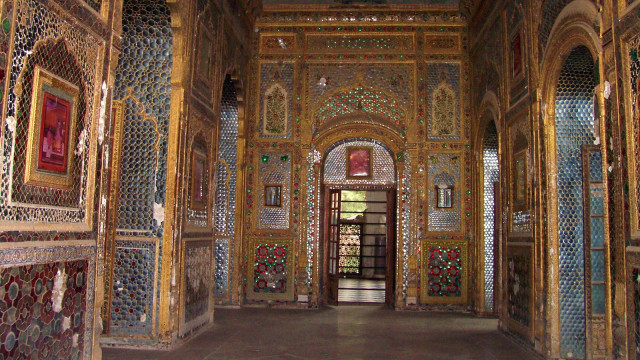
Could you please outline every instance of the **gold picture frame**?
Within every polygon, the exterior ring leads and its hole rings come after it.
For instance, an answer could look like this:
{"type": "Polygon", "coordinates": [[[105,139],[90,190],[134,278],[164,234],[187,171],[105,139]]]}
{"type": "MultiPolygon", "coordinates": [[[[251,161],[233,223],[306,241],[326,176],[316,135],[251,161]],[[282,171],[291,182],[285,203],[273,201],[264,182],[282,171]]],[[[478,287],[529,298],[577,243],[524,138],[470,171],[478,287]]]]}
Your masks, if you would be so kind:
{"type": "Polygon", "coordinates": [[[196,50],[196,73],[199,80],[209,86],[213,84],[213,57],[212,59],[214,45],[213,36],[207,26],[201,22],[198,27],[198,41],[197,39],[198,46],[196,50]]]}
{"type": "Polygon", "coordinates": [[[77,135],[75,131],[77,114],[77,105],[80,91],[77,86],[37,66],[34,71],[33,86],[29,124],[26,158],[25,185],[30,185],[67,190],[72,188],[72,170],[74,166],[74,153],[77,135]]]}
{"type": "Polygon", "coordinates": [[[352,180],[368,180],[372,178],[373,174],[373,164],[372,160],[373,156],[373,147],[346,147],[346,178],[352,180]]]}
{"type": "Polygon", "coordinates": [[[513,180],[513,197],[514,209],[517,211],[527,209],[527,162],[526,149],[515,154],[513,158],[513,168],[512,172],[513,180]]]}
{"type": "Polygon", "coordinates": [[[510,61],[509,68],[512,80],[517,81],[524,78],[524,72],[525,70],[524,65],[524,61],[525,57],[524,50],[523,36],[520,25],[512,35],[509,42],[510,50],[510,61]]]}
{"type": "Polygon", "coordinates": [[[264,184],[264,207],[269,208],[282,208],[282,185],[278,184],[264,184]]]}
{"type": "Polygon", "coordinates": [[[452,209],[454,206],[455,196],[454,189],[454,185],[435,185],[435,201],[436,209],[452,209]]]}
{"type": "Polygon", "coordinates": [[[191,161],[190,193],[189,206],[191,210],[200,211],[205,211],[207,206],[208,188],[208,168],[206,151],[198,144],[194,144],[192,152],[191,161]]]}

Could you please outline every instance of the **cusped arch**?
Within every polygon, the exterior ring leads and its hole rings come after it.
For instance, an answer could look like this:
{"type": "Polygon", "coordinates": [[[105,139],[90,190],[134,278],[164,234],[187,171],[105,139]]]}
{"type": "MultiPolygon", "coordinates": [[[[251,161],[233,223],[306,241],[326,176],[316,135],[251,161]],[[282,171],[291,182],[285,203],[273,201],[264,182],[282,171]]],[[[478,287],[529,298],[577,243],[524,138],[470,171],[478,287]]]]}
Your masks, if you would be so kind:
{"type": "Polygon", "coordinates": [[[544,122],[545,126],[550,126],[554,124],[555,120],[555,109],[553,105],[555,98],[558,80],[563,66],[570,53],[578,46],[586,46],[597,64],[602,53],[602,46],[597,32],[589,22],[590,18],[585,15],[581,17],[577,15],[567,20],[567,23],[560,25],[553,33],[543,60],[542,67],[542,74],[540,86],[543,96],[543,108],[544,122]]]}
{"type": "MultiPolygon", "coordinates": [[[[594,40],[598,38],[597,32],[593,28],[593,24],[601,24],[601,16],[593,2],[586,0],[573,0],[563,7],[556,17],[550,30],[545,29],[541,29],[541,43],[544,47],[544,53],[545,57],[558,55],[552,49],[553,42],[563,38],[558,34],[565,33],[570,27],[581,26],[586,31],[590,33],[590,36],[594,36],[594,40]],[[547,35],[544,31],[548,31],[547,35]],[[546,43],[544,42],[550,40],[546,43]]],[[[551,0],[547,0],[544,5],[550,4],[551,0]]],[[[599,46],[599,41],[594,42],[599,46]]]]}
{"type": "MultiPolygon", "coordinates": [[[[546,169],[546,176],[541,184],[547,188],[546,194],[548,225],[544,247],[558,250],[550,252],[546,260],[553,271],[548,272],[547,287],[546,292],[554,305],[548,308],[549,317],[557,321],[552,321],[549,330],[551,337],[557,339],[561,338],[560,318],[561,320],[559,260],[559,228],[558,220],[559,216],[558,183],[559,179],[558,162],[556,158],[556,108],[555,103],[558,84],[562,70],[568,58],[575,48],[582,46],[587,48],[595,63],[601,61],[602,49],[598,33],[593,26],[595,18],[591,6],[587,6],[583,0],[577,0],[576,4],[563,10],[556,20],[552,33],[544,54],[540,83],[539,85],[542,90],[542,103],[541,114],[544,120],[540,130],[544,136],[543,149],[545,156],[543,165],[546,169]]],[[[562,357],[561,341],[555,341],[550,344],[550,357],[562,357]]]]}
{"type": "Polygon", "coordinates": [[[315,137],[313,142],[315,147],[320,153],[324,154],[330,146],[338,142],[351,138],[367,138],[378,141],[384,144],[396,155],[402,153],[405,149],[405,139],[403,135],[390,127],[380,126],[380,122],[385,121],[378,116],[372,116],[372,118],[377,118],[379,122],[361,122],[351,119],[345,119],[345,122],[337,123],[329,129],[320,133],[315,137]]]}

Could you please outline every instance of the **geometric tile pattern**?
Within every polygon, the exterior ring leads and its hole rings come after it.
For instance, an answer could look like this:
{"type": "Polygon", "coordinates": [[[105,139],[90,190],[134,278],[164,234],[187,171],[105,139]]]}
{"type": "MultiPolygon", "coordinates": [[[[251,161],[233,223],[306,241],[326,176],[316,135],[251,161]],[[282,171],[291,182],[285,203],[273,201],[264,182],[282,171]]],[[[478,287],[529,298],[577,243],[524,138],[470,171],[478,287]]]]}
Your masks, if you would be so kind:
{"type": "Polygon", "coordinates": [[[168,136],[168,129],[170,110],[173,36],[170,24],[170,13],[166,2],[157,0],[124,1],[122,16],[123,31],[122,38],[123,49],[116,70],[114,99],[119,100],[125,99],[120,166],[117,228],[132,231],[144,236],[162,236],[163,226],[154,219],[154,209],[164,206],[168,136]]]}
{"type": "Polygon", "coordinates": [[[287,272],[292,270],[288,269],[289,245],[281,244],[273,244],[256,244],[254,251],[254,277],[253,292],[258,293],[287,293],[287,272]]]}
{"type": "Polygon", "coordinates": [[[556,111],[556,150],[558,172],[558,221],[560,296],[561,352],[564,358],[570,353],[579,358],[585,355],[584,240],[581,145],[594,143],[593,109],[594,79],[593,72],[594,64],[589,49],[580,45],[571,52],[564,64],[559,77],[555,103],[556,111]]]}
{"type": "Polygon", "coordinates": [[[557,17],[565,6],[574,0],[549,0],[544,2],[542,9],[542,21],[539,32],[538,36],[539,40],[540,58],[542,58],[546,46],[554,24],[557,17]]]}
{"type": "MultiPolygon", "coordinates": [[[[236,187],[237,152],[238,122],[238,98],[233,80],[227,75],[223,85],[221,103],[221,113],[219,137],[218,141],[219,147],[216,176],[215,211],[214,215],[216,239],[223,237],[233,238],[235,231],[236,187]]],[[[231,287],[229,274],[231,274],[233,267],[233,261],[232,257],[226,257],[227,261],[217,264],[215,273],[216,293],[216,298],[228,298],[227,294],[220,296],[222,288],[217,285],[225,283],[227,292],[231,287]]],[[[227,251],[231,251],[233,245],[230,239],[226,243],[227,251]]],[[[215,246],[219,246],[218,240],[215,246]]]]}
{"type": "Polygon", "coordinates": [[[54,262],[45,264],[25,265],[0,269],[0,338],[2,342],[0,349],[0,357],[4,359],[76,359],[83,358],[84,338],[87,334],[85,320],[88,275],[88,260],[77,260],[66,262],[54,262]]]}
{"type": "Polygon", "coordinates": [[[220,234],[229,235],[233,235],[234,231],[236,179],[237,155],[238,115],[238,102],[234,83],[230,76],[227,76],[223,86],[221,110],[220,132],[218,162],[218,168],[216,200],[216,232],[220,234]]]}
{"type": "Polygon", "coordinates": [[[378,66],[372,65],[361,65],[353,66],[346,64],[338,66],[334,65],[315,65],[309,66],[308,91],[309,110],[315,109],[329,95],[335,95],[337,90],[359,86],[378,90],[398,100],[408,111],[414,104],[413,83],[415,77],[413,66],[405,64],[383,65],[378,66]],[[325,80],[324,85],[318,85],[323,77],[325,80]]]}
{"type": "MultiPolygon", "coordinates": [[[[24,203],[71,207],[76,207],[80,196],[81,176],[81,169],[78,162],[79,158],[69,162],[72,188],[68,191],[36,186],[29,186],[24,183],[26,170],[27,142],[29,123],[29,117],[31,110],[34,81],[35,67],[38,66],[62,78],[78,87],[79,91],[76,105],[76,113],[77,119],[84,119],[86,114],[85,84],[82,78],[82,70],[72,53],[67,50],[69,45],[63,40],[55,42],[47,41],[36,47],[33,54],[28,58],[24,69],[25,73],[22,80],[23,93],[18,106],[16,121],[15,142],[12,181],[12,200],[17,202],[24,203]]],[[[71,138],[77,139],[84,126],[84,121],[76,121],[74,129],[69,129],[71,138]]]]}
{"type": "Polygon", "coordinates": [[[258,228],[263,229],[289,229],[290,221],[291,175],[291,152],[276,153],[272,152],[260,153],[259,159],[258,172],[260,184],[257,190],[257,210],[259,217],[258,228]],[[265,206],[264,200],[264,192],[266,184],[281,186],[281,206],[277,207],[269,206],[265,206]]]}
{"type": "Polygon", "coordinates": [[[103,0],[84,0],[90,7],[99,13],[101,9],[102,1],[103,0]]]}
{"type": "Polygon", "coordinates": [[[363,111],[368,113],[377,114],[392,122],[406,128],[406,115],[403,109],[396,100],[379,91],[360,86],[355,87],[347,90],[343,90],[326,99],[313,115],[314,122],[317,129],[321,127],[324,123],[332,120],[339,116],[353,113],[357,111],[363,111]]]}
{"type": "Polygon", "coordinates": [[[339,141],[332,145],[327,151],[323,174],[323,183],[328,184],[353,185],[393,185],[396,179],[394,158],[391,151],[383,144],[375,140],[369,139],[358,139],[352,138],[339,141]],[[347,178],[347,170],[346,157],[347,147],[372,147],[371,161],[372,165],[371,174],[371,178],[366,180],[347,178]]]}
{"type": "Polygon", "coordinates": [[[428,205],[428,231],[435,232],[456,232],[461,231],[461,193],[462,189],[461,176],[461,153],[431,153],[428,158],[428,174],[427,191],[428,197],[427,201],[428,205]],[[452,208],[437,208],[435,203],[436,197],[436,187],[442,185],[453,186],[452,208]]]}
{"type": "Polygon", "coordinates": [[[214,280],[215,286],[214,295],[217,300],[226,297],[228,293],[229,257],[229,239],[224,239],[216,238],[215,257],[215,265],[214,280]]]}
{"type": "MultiPolygon", "coordinates": [[[[96,66],[99,47],[96,43],[96,38],[88,35],[60,17],[58,13],[39,2],[20,0],[4,7],[12,10],[15,17],[15,26],[13,38],[13,49],[7,76],[10,91],[6,93],[6,120],[14,119],[16,126],[15,131],[3,131],[2,165],[0,163],[0,219],[16,221],[28,221],[78,223],[86,221],[85,201],[88,176],[81,176],[88,171],[88,151],[73,157],[76,169],[69,169],[76,180],[71,191],[54,191],[40,187],[12,185],[12,180],[16,179],[21,182],[19,173],[23,170],[27,128],[30,103],[33,74],[30,70],[37,64],[41,64],[44,68],[73,82],[76,86],[83,87],[86,94],[95,93],[96,66]],[[59,207],[48,208],[24,206],[25,203],[45,204],[59,207]],[[12,190],[16,190],[16,203],[11,203],[12,190]],[[14,170],[14,164],[19,167],[17,172],[10,176],[14,170]],[[23,84],[19,86],[19,76],[23,84]]],[[[90,128],[93,121],[94,102],[83,95],[78,107],[78,119],[73,133],[77,135],[81,129],[90,128]]],[[[86,150],[88,142],[78,143],[80,149],[86,150]]],[[[6,33],[6,26],[11,24],[10,19],[4,19],[6,33]]],[[[6,65],[7,59],[5,54],[1,59],[6,65]]]]}
{"type": "Polygon", "coordinates": [[[114,335],[141,334],[148,334],[152,332],[153,310],[153,295],[155,272],[156,243],[152,241],[117,240],[114,256],[113,284],[111,291],[112,299],[110,321],[110,333],[114,335]]]}
{"type": "Polygon", "coordinates": [[[494,304],[494,228],[495,215],[494,207],[495,203],[494,194],[494,183],[499,181],[498,146],[498,136],[495,124],[492,120],[486,129],[485,133],[483,150],[484,182],[483,216],[484,262],[484,285],[485,311],[489,312],[493,312],[494,304]]]}
{"type": "MultiPolygon", "coordinates": [[[[463,270],[462,265],[461,255],[462,248],[458,246],[430,246],[427,248],[428,290],[428,296],[453,297],[457,297],[461,296],[463,270]]],[[[427,287],[427,284],[422,285],[427,287]]]]}

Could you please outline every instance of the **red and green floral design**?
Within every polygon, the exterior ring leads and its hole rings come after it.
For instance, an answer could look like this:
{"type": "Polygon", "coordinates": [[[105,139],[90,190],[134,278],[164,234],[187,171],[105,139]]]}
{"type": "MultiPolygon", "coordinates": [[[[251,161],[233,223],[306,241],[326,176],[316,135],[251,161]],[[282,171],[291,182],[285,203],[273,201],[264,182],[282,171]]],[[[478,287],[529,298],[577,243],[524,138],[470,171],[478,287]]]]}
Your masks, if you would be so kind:
{"type": "Polygon", "coordinates": [[[281,244],[255,244],[254,267],[254,292],[259,293],[286,293],[287,278],[288,250],[288,246],[281,244]]]}
{"type": "Polygon", "coordinates": [[[461,296],[462,284],[462,271],[461,248],[457,246],[430,246],[428,249],[428,295],[431,296],[457,297],[461,296]]]}

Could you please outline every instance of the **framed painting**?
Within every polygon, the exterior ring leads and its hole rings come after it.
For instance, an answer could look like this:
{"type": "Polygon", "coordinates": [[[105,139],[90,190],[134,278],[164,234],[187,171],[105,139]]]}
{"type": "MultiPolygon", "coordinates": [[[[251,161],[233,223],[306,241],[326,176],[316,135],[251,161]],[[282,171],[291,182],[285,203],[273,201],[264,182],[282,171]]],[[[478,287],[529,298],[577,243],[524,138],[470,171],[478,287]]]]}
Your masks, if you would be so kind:
{"type": "Polygon", "coordinates": [[[29,126],[25,179],[25,184],[30,185],[55,188],[70,189],[72,185],[72,174],[76,136],[75,132],[79,91],[78,87],[40,67],[36,67],[34,74],[32,99],[29,126]]]}
{"type": "Polygon", "coordinates": [[[355,180],[364,179],[372,179],[372,147],[347,147],[346,152],[346,178],[355,180]]]}
{"type": "Polygon", "coordinates": [[[453,208],[454,190],[454,186],[439,184],[441,185],[436,185],[435,189],[436,197],[436,208],[442,209],[453,208]]]}
{"type": "Polygon", "coordinates": [[[192,153],[191,166],[190,200],[190,210],[202,211],[206,210],[208,181],[207,180],[207,156],[205,150],[199,146],[194,146],[192,153]]]}
{"type": "Polygon", "coordinates": [[[264,206],[273,208],[274,207],[278,207],[278,208],[282,207],[282,185],[271,185],[269,184],[264,186],[264,206]]]}
{"type": "Polygon", "coordinates": [[[513,36],[512,36],[510,44],[511,48],[511,71],[512,79],[519,79],[524,76],[523,59],[523,48],[522,37],[520,29],[518,28],[513,36]]]}
{"type": "Polygon", "coordinates": [[[513,179],[514,189],[513,198],[514,206],[521,209],[526,208],[527,202],[526,196],[527,194],[527,169],[526,150],[524,150],[519,152],[514,155],[513,170],[513,179]]]}
{"type": "Polygon", "coordinates": [[[196,66],[198,77],[207,84],[212,84],[213,80],[213,60],[212,62],[213,54],[213,38],[208,28],[204,23],[199,23],[198,35],[197,62],[196,66]]]}

